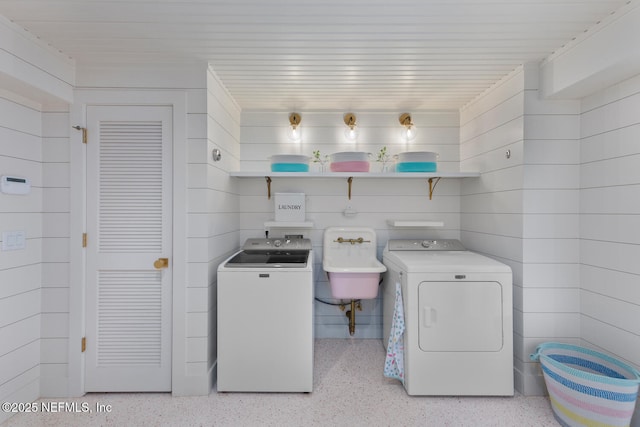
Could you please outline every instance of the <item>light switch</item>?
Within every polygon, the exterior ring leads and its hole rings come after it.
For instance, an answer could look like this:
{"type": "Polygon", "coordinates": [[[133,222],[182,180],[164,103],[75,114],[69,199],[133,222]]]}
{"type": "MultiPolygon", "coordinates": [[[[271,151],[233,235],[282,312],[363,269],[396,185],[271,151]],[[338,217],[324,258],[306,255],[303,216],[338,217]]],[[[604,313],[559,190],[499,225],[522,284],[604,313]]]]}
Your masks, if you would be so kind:
{"type": "Polygon", "coordinates": [[[2,233],[2,250],[5,251],[20,250],[26,248],[26,231],[7,231],[2,233]]]}
{"type": "Polygon", "coordinates": [[[26,232],[24,231],[16,231],[15,233],[14,231],[15,237],[15,248],[16,250],[20,250],[25,249],[26,245],[26,232]]]}

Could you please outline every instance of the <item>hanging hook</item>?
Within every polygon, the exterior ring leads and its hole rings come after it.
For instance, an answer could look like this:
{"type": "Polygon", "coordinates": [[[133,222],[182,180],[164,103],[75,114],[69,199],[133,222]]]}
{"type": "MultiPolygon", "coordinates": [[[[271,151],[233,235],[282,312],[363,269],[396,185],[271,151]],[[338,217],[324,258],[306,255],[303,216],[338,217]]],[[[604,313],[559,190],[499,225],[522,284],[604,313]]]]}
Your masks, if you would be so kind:
{"type": "Polygon", "coordinates": [[[271,197],[271,184],[272,180],[271,177],[267,176],[264,178],[266,179],[267,187],[267,194],[269,200],[271,197]]]}
{"type": "Polygon", "coordinates": [[[442,177],[436,177],[434,183],[434,178],[430,178],[428,179],[429,189],[429,200],[432,200],[433,191],[435,190],[435,187],[441,178],[442,177]]]}
{"type": "Polygon", "coordinates": [[[77,130],[82,131],[82,141],[85,145],[87,142],[87,129],[78,125],[74,126],[72,126],[72,128],[77,130]]]}

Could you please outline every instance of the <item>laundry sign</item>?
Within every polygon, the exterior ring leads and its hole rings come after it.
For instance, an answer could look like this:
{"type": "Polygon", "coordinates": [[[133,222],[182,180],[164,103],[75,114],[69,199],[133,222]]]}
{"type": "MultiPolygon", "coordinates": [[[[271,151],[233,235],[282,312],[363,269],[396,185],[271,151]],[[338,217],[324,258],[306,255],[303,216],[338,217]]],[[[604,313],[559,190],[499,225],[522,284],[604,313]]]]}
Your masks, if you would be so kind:
{"type": "Polygon", "coordinates": [[[306,217],[305,208],[305,193],[275,193],[275,220],[278,221],[300,222],[305,221],[306,217]]]}

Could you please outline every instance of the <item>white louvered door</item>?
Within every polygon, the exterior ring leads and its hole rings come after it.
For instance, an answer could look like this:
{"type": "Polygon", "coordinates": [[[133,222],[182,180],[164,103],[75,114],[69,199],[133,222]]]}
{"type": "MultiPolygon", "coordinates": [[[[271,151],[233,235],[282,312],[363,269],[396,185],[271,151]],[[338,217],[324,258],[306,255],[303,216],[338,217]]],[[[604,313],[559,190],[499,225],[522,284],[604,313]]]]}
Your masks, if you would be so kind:
{"type": "Polygon", "coordinates": [[[85,391],[171,391],[171,272],[172,224],[171,220],[172,182],[172,109],[166,106],[87,106],[87,113],[87,259],[85,391]],[[168,257],[168,266],[164,267],[155,261],[168,257]]]}

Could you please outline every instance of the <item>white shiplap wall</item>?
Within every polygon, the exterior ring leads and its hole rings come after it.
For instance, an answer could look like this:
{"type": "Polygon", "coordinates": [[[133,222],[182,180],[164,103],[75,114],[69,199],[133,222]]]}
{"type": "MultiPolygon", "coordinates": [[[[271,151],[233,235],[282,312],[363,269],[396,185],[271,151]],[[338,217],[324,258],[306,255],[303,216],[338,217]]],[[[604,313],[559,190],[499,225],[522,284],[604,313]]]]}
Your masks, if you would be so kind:
{"type": "MultiPolygon", "coordinates": [[[[39,105],[4,91],[0,93],[0,174],[26,177],[31,180],[32,188],[28,195],[12,195],[0,194],[0,231],[26,231],[26,249],[13,251],[0,251],[0,402],[30,402],[40,397],[41,297],[43,237],[42,111],[39,105]]],[[[0,412],[0,423],[8,418],[10,413],[0,412]]]]}
{"type": "MultiPolygon", "coordinates": [[[[229,177],[228,172],[239,168],[240,138],[240,109],[221,84],[213,71],[209,70],[207,76],[207,135],[203,141],[191,141],[191,146],[196,142],[198,148],[189,159],[190,163],[197,163],[205,169],[205,182],[206,194],[204,198],[206,202],[203,212],[190,214],[189,224],[193,226],[193,234],[198,234],[206,245],[206,262],[200,265],[202,273],[194,271],[194,275],[206,277],[207,288],[189,288],[188,291],[195,304],[207,309],[206,329],[208,338],[207,355],[209,359],[207,369],[213,369],[217,358],[217,269],[219,264],[239,247],[239,203],[235,180],[229,177]],[[221,151],[221,161],[213,161],[212,151],[215,147],[221,151]]],[[[190,287],[192,274],[190,269],[190,287]]]]}
{"type": "Polygon", "coordinates": [[[529,356],[540,342],[550,341],[577,342],[580,335],[579,260],[579,190],[579,101],[541,100],[539,85],[539,64],[527,64],[524,68],[524,87],[523,218],[523,267],[521,305],[522,313],[522,342],[516,349],[517,370],[524,376],[521,391],[527,395],[539,395],[545,392],[538,364],[530,362],[529,356]]]}
{"type": "Polygon", "coordinates": [[[70,203],[69,134],[71,130],[69,122],[68,108],[55,108],[43,112],[43,140],[42,144],[43,158],[43,203],[42,304],[41,341],[41,397],[68,396],[69,285],[70,203]]]}
{"type": "Polygon", "coordinates": [[[640,167],[640,76],[628,80],[583,99],[581,109],[580,208],[581,306],[581,337],[585,345],[600,348],[636,366],[640,367],[640,269],[638,261],[640,257],[640,167]]]}
{"type": "Polygon", "coordinates": [[[537,65],[520,67],[461,111],[461,163],[463,168],[476,169],[482,172],[480,180],[467,180],[463,186],[461,232],[463,243],[472,250],[485,253],[511,266],[514,280],[514,341],[516,388],[526,394],[540,394],[544,391],[542,382],[528,356],[539,342],[552,339],[577,340],[579,336],[578,259],[577,201],[578,111],[577,102],[541,101],[538,96],[537,65]]]}
{"type": "MultiPolygon", "coordinates": [[[[523,200],[524,94],[524,70],[519,68],[473,102],[461,110],[460,133],[461,167],[468,169],[476,169],[482,173],[479,180],[469,180],[463,184],[461,200],[461,236],[463,243],[471,249],[493,257],[509,265],[513,272],[514,298],[514,349],[516,354],[522,354],[523,330],[522,296],[523,270],[523,200]],[[510,160],[505,157],[508,149],[511,154],[510,160]]],[[[516,370],[516,389],[522,390],[521,360],[521,356],[515,358],[516,370]]]]}
{"type": "MultiPolygon", "coordinates": [[[[322,269],[322,246],[323,230],[330,226],[368,226],[377,231],[378,257],[382,259],[382,251],[389,238],[433,237],[438,238],[459,238],[459,201],[460,179],[444,179],[438,184],[432,201],[428,197],[428,185],[425,179],[353,179],[352,200],[348,200],[346,179],[329,178],[293,179],[273,178],[272,192],[301,192],[306,194],[307,220],[314,222],[313,230],[271,229],[271,237],[288,233],[301,233],[311,238],[314,251],[315,285],[316,296],[325,300],[331,300],[326,276],[322,269]],[[388,228],[387,219],[411,219],[442,220],[446,224],[442,229],[428,230],[413,229],[407,230],[388,228]],[[349,206],[359,213],[354,217],[346,217],[342,213],[349,206]]],[[[325,154],[342,151],[365,151],[375,153],[385,145],[392,155],[403,151],[427,150],[440,153],[439,169],[445,171],[459,171],[458,130],[458,113],[449,111],[413,112],[413,121],[419,128],[417,139],[409,145],[400,141],[399,111],[355,111],[360,129],[358,144],[347,143],[343,134],[344,127],[343,116],[347,111],[298,111],[302,116],[303,140],[300,144],[292,144],[285,136],[289,111],[244,111],[242,115],[241,140],[241,170],[269,171],[268,155],[283,153],[300,153],[310,155],[315,149],[325,154]]],[[[267,200],[265,178],[236,178],[239,182],[241,239],[264,236],[264,222],[274,219],[274,199],[267,200]]],[[[316,302],[315,310],[315,332],[317,338],[330,337],[340,338],[349,337],[348,320],[343,312],[336,307],[316,302]]],[[[376,299],[363,302],[363,311],[356,313],[356,338],[382,338],[381,300],[376,299]]],[[[371,170],[378,171],[381,165],[372,161],[371,170]]],[[[318,165],[311,164],[311,171],[315,170],[318,165]]]]}

